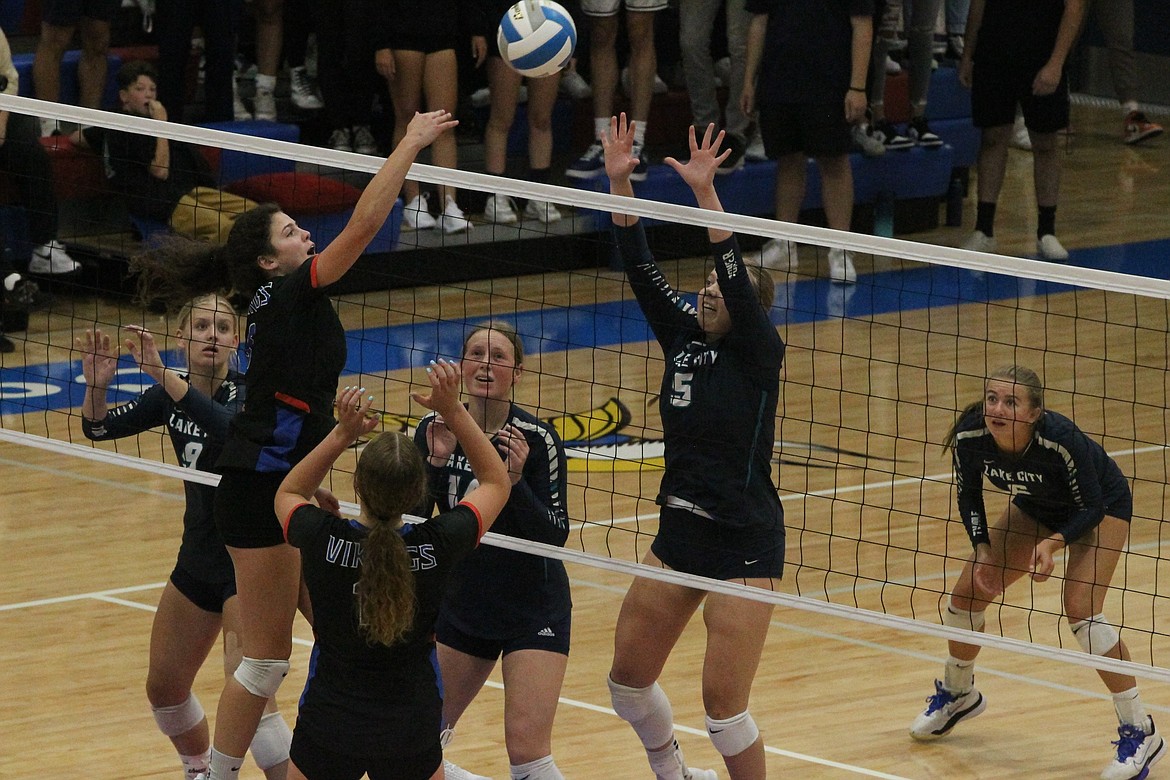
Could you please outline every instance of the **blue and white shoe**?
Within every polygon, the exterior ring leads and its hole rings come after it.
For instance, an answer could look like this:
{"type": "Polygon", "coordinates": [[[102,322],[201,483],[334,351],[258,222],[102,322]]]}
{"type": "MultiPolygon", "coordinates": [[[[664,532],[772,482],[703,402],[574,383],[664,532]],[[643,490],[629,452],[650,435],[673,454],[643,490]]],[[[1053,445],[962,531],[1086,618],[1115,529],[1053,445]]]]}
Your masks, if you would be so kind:
{"type": "Polygon", "coordinates": [[[979,691],[973,687],[970,691],[958,695],[946,690],[941,681],[935,680],[936,693],[926,699],[928,705],[925,711],[916,718],[910,728],[910,734],[914,739],[926,741],[944,736],[958,724],[964,720],[975,717],[986,709],[986,701],[979,691]]]}
{"type": "Polygon", "coordinates": [[[577,179],[589,179],[598,177],[605,174],[604,150],[600,141],[596,139],[582,155],[566,169],[566,176],[577,179]]]}
{"type": "Polygon", "coordinates": [[[1164,740],[1155,730],[1153,719],[1149,718],[1148,730],[1129,724],[1122,724],[1118,729],[1119,739],[1112,743],[1116,748],[1116,757],[1101,773],[1102,780],[1141,780],[1147,777],[1150,767],[1163,757],[1165,750],[1164,740]]]}

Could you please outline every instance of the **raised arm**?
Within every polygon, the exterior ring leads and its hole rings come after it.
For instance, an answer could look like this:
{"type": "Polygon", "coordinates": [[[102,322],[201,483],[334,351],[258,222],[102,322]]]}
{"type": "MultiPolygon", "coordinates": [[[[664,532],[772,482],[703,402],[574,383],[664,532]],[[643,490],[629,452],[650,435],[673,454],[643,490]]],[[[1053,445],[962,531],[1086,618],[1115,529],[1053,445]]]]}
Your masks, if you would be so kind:
{"type": "Polygon", "coordinates": [[[82,406],[83,419],[93,422],[104,420],[108,413],[108,389],[116,374],[118,355],[118,349],[109,336],[97,328],[85,330],[82,335],[75,337],[75,346],[82,354],[82,374],[86,384],[85,395],[82,406]]]}
{"type": "MultiPolygon", "coordinates": [[[[698,206],[705,209],[718,212],[724,211],[714,186],[714,176],[719,165],[730,153],[730,149],[719,151],[726,132],[720,130],[716,135],[714,123],[706,128],[701,142],[697,141],[695,129],[692,124],[688,129],[690,159],[683,163],[672,157],[665,158],[665,162],[673,168],[692,189],[698,206]]],[[[726,229],[710,227],[708,231],[710,243],[717,243],[731,238],[732,232],[726,229]]]]}
{"type": "MultiPolygon", "coordinates": [[[[610,181],[610,193],[617,196],[635,197],[630,177],[638,162],[632,151],[636,122],[628,120],[624,112],[618,117],[611,117],[609,133],[602,136],[601,141],[605,155],[605,168],[610,181]]],[[[621,227],[629,227],[638,222],[639,217],[618,212],[612,212],[613,223],[621,227]]]]}
{"type": "Polygon", "coordinates": [[[433,142],[439,135],[455,127],[459,123],[446,111],[440,110],[426,113],[416,113],[407,129],[406,134],[364,190],[346,226],[338,236],[317,258],[318,285],[323,287],[339,280],[353,265],[365,250],[387,218],[398,196],[406,176],[418,153],[433,142]]]}

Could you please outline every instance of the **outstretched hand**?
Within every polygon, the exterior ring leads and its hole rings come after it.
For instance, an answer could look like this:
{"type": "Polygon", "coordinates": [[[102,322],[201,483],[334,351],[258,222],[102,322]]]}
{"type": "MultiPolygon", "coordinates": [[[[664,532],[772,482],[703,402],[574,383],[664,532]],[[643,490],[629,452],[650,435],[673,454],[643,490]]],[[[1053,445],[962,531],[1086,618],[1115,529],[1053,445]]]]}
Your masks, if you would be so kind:
{"type": "Polygon", "coordinates": [[[697,140],[694,125],[690,126],[688,134],[689,139],[690,159],[684,163],[672,157],[665,158],[664,162],[673,168],[693,190],[698,190],[712,185],[718,166],[732,153],[730,148],[719,151],[725,136],[725,131],[721,130],[716,134],[714,124],[709,124],[704,133],[701,142],[697,140]]]}
{"type": "Polygon", "coordinates": [[[441,358],[437,361],[432,361],[427,368],[427,376],[431,386],[431,392],[426,394],[411,391],[411,398],[425,407],[447,417],[459,404],[460,382],[461,380],[457,362],[441,358]]]}
{"type": "Polygon", "coordinates": [[[458,120],[452,118],[452,114],[444,109],[423,113],[417,111],[408,126],[404,140],[415,143],[420,150],[429,145],[444,132],[458,125],[458,120]]]}
{"type": "Polygon", "coordinates": [[[129,338],[124,341],[124,346],[142,370],[157,383],[162,383],[165,366],[152,333],[144,327],[136,325],[125,325],[125,329],[136,335],[137,340],[129,338]]]}
{"type": "Polygon", "coordinates": [[[347,386],[337,398],[335,405],[337,411],[338,425],[351,440],[356,440],[361,436],[373,430],[380,423],[377,414],[371,414],[371,410],[374,400],[374,395],[365,395],[365,387],[347,386]]]}
{"type": "Polygon", "coordinates": [[[633,147],[636,122],[628,119],[624,112],[619,116],[611,117],[609,132],[600,138],[604,151],[606,172],[612,183],[629,183],[630,176],[639,163],[638,158],[633,155],[633,147]]]}
{"type": "Polygon", "coordinates": [[[75,348],[82,353],[82,374],[87,385],[95,390],[103,391],[108,388],[116,374],[117,368],[118,350],[109,336],[96,328],[86,330],[75,338],[75,348]]]}

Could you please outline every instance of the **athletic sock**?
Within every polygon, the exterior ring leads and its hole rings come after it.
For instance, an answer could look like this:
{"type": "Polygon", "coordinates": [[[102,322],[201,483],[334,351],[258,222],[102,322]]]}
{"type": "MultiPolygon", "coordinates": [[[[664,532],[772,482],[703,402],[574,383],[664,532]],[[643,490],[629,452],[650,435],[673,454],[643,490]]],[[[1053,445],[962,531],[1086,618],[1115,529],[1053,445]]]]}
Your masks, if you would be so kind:
{"type": "Polygon", "coordinates": [[[1041,238],[1046,235],[1055,235],[1055,220],[1056,206],[1038,206],[1038,219],[1037,238],[1041,238]]]}
{"type": "Polygon", "coordinates": [[[996,210],[997,202],[989,202],[979,201],[977,205],[977,213],[975,229],[990,237],[994,236],[994,222],[996,210]]]}
{"type": "Polygon", "coordinates": [[[943,687],[949,692],[961,695],[970,691],[974,686],[974,660],[966,661],[950,656],[945,664],[943,687]]]}
{"type": "Polygon", "coordinates": [[[1148,714],[1140,698],[1139,689],[1135,687],[1125,691],[1112,694],[1113,703],[1120,722],[1126,724],[1138,726],[1144,730],[1148,730],[1148,714]]]}

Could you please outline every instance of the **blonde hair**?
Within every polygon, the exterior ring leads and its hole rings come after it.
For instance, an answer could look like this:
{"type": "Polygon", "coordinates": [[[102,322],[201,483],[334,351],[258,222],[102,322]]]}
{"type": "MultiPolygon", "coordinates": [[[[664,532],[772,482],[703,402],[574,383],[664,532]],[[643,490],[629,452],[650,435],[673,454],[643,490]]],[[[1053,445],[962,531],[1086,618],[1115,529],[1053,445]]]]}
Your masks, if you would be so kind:
{"type": "MultiPolygon", "coordinates": [[[[987,382],[996,380],[1009,382],[1024,387],[1027,391],[1027,396],[1033,407],[1043,410],[1045,389],[1042,381],[1037,373],[1030,368],[1015,364],[1010,364],[997,368],[988,374],[984,383],[985,389],[987,382]]],[[[982,413],[984,402],[982,398],[967,405],[960,413],[942,441],[944,448],[953,447],[958,431],[958,422],[972,412],[978,410],[982,413]]]]}
{"type": "MultiPolygon", "coordinates": [[[[225,312],[231,314],[234,333],[238,336],[240,330],[238,314],[226,295],[220,292],[214,292],[194,296],[181,305],[173,317],[176,331],[188,328],[196,310],[203,310],[215,312],[225,312]]],[[[229,368],[238,369],[239,356],[234,350],[229,357],[229,368]]],[[[180,349],[183,360],[187,362],[186,349],[180,349]]]]}

